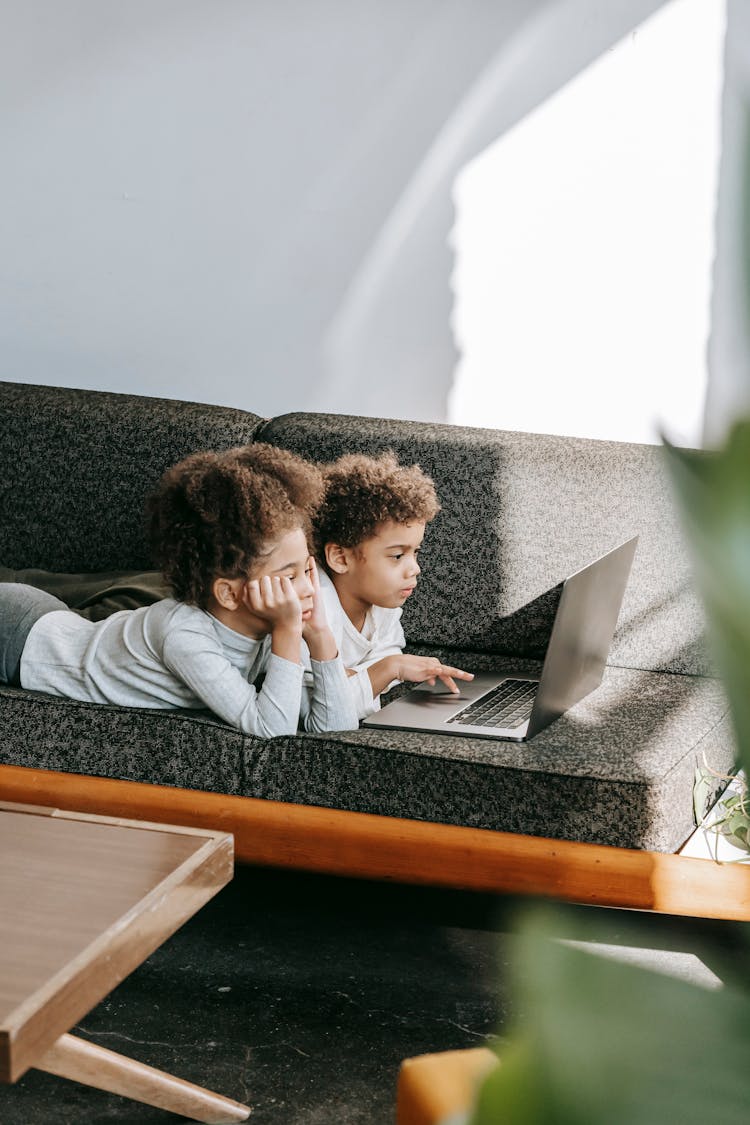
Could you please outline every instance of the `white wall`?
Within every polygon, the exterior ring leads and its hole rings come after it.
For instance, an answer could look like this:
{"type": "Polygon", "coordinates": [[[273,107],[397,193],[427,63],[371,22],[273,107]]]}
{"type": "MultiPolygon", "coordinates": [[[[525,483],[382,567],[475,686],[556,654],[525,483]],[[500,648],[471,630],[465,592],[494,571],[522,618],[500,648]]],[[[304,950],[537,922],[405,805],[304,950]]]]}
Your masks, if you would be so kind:
{"type": "Polygon", "coordinates": [[[593,0],[554,0],[528,8],[525,20],[498,45],[490,61],[452,111],[361,266],[329,335],[322,398],[326,407],[373,414],[391,413],[413,418],[445,419],[458,356],[449,334],[452,304],[449,290],[454,264],[451,234],[455,216],[452,189],[457,174],[467,162],[520,121],[661,4],[663,0],[593,0]]]}
{"type": "Polygon", "coordinates": [[[654,443],[664,430],[675,440],[700,445],[703,429],[721,119],[725,0],[669,0],[464,168],[456,183],[454,327],[462,354],[450,400],[450,419],[463,424],[654,443]]]}
{"type": "MultiPolygon", "coordinates": [[[[451,333],[452,185],[461,168],[662,5],[660,0],[362,0],[279,0],[26,0],[0,0],[0,140],[3,156],[0,202],[0,378],[191,398],[236,405],[269,415],[295,409],[326,409],[429,419],[444,419],[458,354],[451,333]]],[[[736,187],[737,158],[725,152],[728,172],[722,185],[709,406],[720,419],[746,375],[745,342],[737,340],[736,187]]],[[[748,5],[729,0],[737,74],[747,76],[748,5]]],[[[734,139],[742,77],[725,105],[725,131],[734,139]]]]}
{"type": "Polygon", "coordinates": [[[745,0],[727,0],[727,24],[722,149],[717,207],[716,249],[709,358],[709,377],[705,416],[705,439],[708,444],[721,443],[736,416],[750,415],[750,4],[745,0]]]}
{"type": "MultiPolygon", "coordinates": [[[[5,0],[0,7],[0,143],[3,155],[0,219],[0,349],[2,378],[180,397],[237,405],[267,414],[310,407],[337,396],[322,390],[328,334],[355,274],[437,132],[504,38],[544,0],[405,0],[401,3],[372,0],[126,0],[5,0]]],[[[452,348],[445,321],[440,338],[450,372],[452,348]]],[[[408,302],[399,315],[411,319],[408,302]]]]}
{"type": "Polygon", "coordinates": [[[357,0],[282,0],[30,0],[23,4],[5,1],[0,49],[0,138],[4,159],[0,216],[0,349],[2,378],[182,397],[237,405],[266,414],[309,408],[444,419],[456,358],[450,327],[452,182],[460,166],[604,49],[658,3],[652,0],[441,0],[357,0]],[[534,50],[539,37],[553,35],[555,50],[543,66],[534,50]]]}

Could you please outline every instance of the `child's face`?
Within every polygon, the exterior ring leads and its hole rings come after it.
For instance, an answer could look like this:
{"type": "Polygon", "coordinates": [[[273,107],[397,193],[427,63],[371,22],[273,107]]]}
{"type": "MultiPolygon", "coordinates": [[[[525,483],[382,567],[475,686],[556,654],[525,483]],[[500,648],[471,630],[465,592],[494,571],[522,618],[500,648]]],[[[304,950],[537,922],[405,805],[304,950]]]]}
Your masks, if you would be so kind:
{"type": "Polygon", "coordinates": [[[246,578],[215,578],[207,608],[217,619],[230,628],[245,635],[258,638],[263,637],[273,630],[274,621],[278,620],[278,605],[274,600],[264,603],[265,608],[259,609],[255,602],[250,603],[248,596],[248,582],[253,579],[289,577],[300,604],[302,622],[312,619],[314,604],[314,587],[311,579],[312,566],[305,532],[299,527],[280,536],[258,560],[246,578]]]}
{"type": "Polygon", "coordinates": [[[256,564],[248,577],[252,579],[259,579],[265,576],[289,577],[301,603],[303,620],[311,617],[313,605],[313,588],[310,576],[310,554],[305,534],[302,528],[297,528],[282,535],[269,551],[256,564]]]}
{"type": "Polygon", "coordinates": [[[347,569],[345,580],[349,593],[363,603],[390,608],[399,608],[403,606],[415,588],[420,570],[418,556],[425,533],[426,522],[415,521],[409,524],[389,522],[380,526],[375,535],[365,540],[356,548],[347,551],[347,569]]]}

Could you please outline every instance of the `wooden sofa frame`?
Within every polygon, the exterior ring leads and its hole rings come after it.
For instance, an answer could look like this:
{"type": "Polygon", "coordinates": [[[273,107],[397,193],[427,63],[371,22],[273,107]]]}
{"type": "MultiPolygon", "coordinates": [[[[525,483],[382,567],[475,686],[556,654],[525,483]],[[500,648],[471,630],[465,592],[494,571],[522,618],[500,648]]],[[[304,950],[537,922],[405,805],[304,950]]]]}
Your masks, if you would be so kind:
{"type": "Polygon", "coordinates": [[[7,765],[0,766],[0,799],[22,803],[59,807],[75,811],[228,831],[235,836],[235,857],[243,863],[368,879],[483,892],[538,896],[574,903],[651,911],[666,914],[730,920],[750,920],[750,867],[676,855],[530,836],[162,786],[7,765]]]}

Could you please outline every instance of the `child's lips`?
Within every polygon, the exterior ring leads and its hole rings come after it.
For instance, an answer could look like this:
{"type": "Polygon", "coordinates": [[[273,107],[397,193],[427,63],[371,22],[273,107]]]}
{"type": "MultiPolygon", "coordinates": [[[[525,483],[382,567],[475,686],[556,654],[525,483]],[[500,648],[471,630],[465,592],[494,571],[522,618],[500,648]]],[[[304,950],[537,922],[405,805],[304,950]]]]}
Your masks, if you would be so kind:
{"type": "Polygon", "coordinates": [[[410,596],[413,592],[416,586],[409,586],[411,587],[403,588],[400,592],[401,596],[406,598],[410,596]]]}

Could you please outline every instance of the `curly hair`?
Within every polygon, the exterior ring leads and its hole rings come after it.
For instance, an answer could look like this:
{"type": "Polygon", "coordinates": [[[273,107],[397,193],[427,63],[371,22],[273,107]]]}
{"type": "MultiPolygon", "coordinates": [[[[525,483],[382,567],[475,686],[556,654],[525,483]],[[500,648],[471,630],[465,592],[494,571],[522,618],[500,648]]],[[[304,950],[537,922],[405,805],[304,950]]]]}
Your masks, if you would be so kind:
{"type": "Polygon", "coordinates": [[[393,451],[387,451],[376,457],[350,453],[324,466],[325,493],[323,501],[313,519],[313,538],[316,557],[325,565],[325,546],[331,542],[351,549],[376,534],[379,527],[388,522],[406,524],[416,521],[430,522],[440,510],[434,483],[417,464],[406,466],[400,465],[393,451]]]}
{"type": "Polygon", "coordinates": [[[262,443],[222,451],[194,453],[167,470],[146,503],[152,546],[156,559],[176,599],[206,608],[215,577],[245,578],[271,541],[300,526],[310,540],[311,520],[323,496],[324,484],[320,468],[290,452],[262,443]]]}

